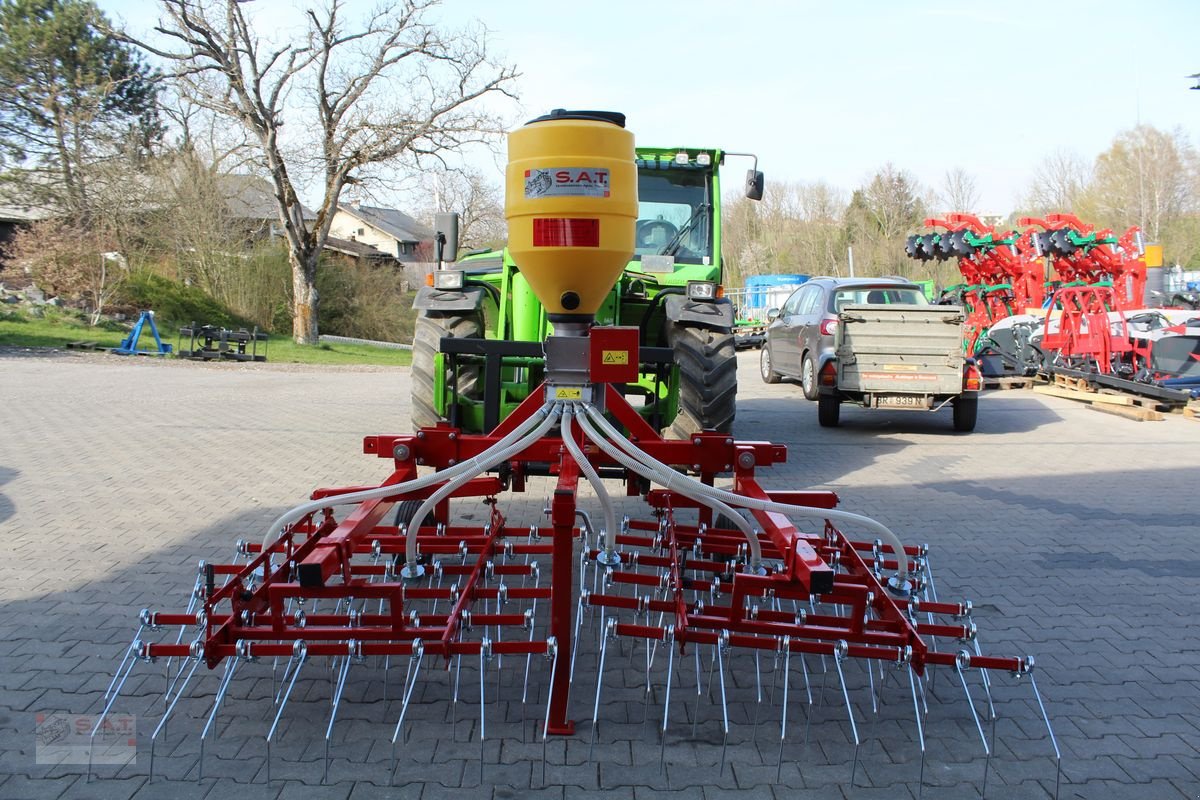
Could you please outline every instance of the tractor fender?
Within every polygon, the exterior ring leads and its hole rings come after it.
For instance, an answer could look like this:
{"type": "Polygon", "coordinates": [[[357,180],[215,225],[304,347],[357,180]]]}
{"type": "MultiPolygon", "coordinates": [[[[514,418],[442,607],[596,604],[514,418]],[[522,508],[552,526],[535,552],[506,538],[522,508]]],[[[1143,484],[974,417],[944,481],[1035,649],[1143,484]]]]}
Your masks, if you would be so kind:
{"type": "Polygon", "coordinates": [[[664,305],[664,314],[668,322],[679,322],[722,331],[731,331],[734,325],[734,313],[732,303],[724,298],[714,301],[693,301],[682,295],[672,294],[666,298],[664,305]]]}
{"type": "Polygon", "coordinates": [[[426,286],[422,286],[418,291],[413,303],[413,308],[417,310],[443,312],[465,312],[474,310],[481,307],[485,290],[478,286],[469,286],[459,290],[441,290],[426,286]]]}

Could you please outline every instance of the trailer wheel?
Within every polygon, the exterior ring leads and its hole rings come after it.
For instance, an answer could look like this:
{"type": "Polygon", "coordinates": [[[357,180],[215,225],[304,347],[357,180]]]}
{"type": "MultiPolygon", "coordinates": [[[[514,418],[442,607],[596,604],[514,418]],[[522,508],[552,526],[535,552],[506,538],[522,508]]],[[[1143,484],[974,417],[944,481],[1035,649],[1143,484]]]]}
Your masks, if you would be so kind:
{"type": "MultiPolygon", "coordinates": [[[[434,405],[435,377],[447,386],[451,378],[449,369],[445,368],[442,376],[434,376],[435,355],[440,351],[440,340],[444,337],[467,338],[483,338],[483,319],[478,311],[462,314],[433,312],[427,311],[418,316],[415,323],[411,369],[411,416],[414,430],[432,426],[446,418],[438,413],[434,405]]],[[[475,398],[480,390],[480,366],[460,366],[458,372],[457,393],[463,397],[475,398]]]]}
{"type": "Polygon", "coordinates": [[[669,322],[667,332],[667,342],[674,352],[679,371],[678,414],[665,432],[669,438],[683,439],[703,430],[712,430],[723,433],[731,433],[736,407],[737,377],[737,357],[733,333],[685,325],[678,322],[669,322]]]}
{"type": "Polygon", "coordinates": [[[976,427],[978,404],[978,397],[973,397],[960,396],[953,401],[953,427],[956,432],[972,432],[976,427]]]}
{"type": "Polygon", "coordinates": [[[781,380],[781,376],[773,370],[770,349],[766,343],[760,344],[760,374],[764,382],[768,384],[778,384],[781,380]]]}
{"type": "Polygon", "coordinates": [[[818,403],[818,422],[821,427],[837,427],[839,423],[841,401],[837,397],[829,396],[820,396],[817,401],[818,403]]]}

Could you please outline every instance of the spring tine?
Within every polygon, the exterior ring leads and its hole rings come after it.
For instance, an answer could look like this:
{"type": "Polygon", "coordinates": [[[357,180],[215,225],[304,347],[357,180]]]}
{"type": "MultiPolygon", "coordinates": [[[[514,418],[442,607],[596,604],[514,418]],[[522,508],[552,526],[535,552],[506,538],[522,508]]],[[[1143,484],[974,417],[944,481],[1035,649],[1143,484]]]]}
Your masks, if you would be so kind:
{"type": "Polygon", "coordinates": [[[781,711],[781,730],[777,771],[777,783],[781,783],[782,761],[784,745],[786,739],[787,709],[789,690],[790,666],[790,637],[784,636],[784,654],[783,689],[781,711]]]}
{"type": "MultiPolygon", "coordinates": [[[[968,702],[977,730],[986,753],[990,754],[987,740],[985,735],[967,683],[963,669],[962,658],[955,665],[956,670],[968,702]]],[[[966,655],[965,650],[959,655],[966,655]]],[[[969,664],[969,655],[966,660],[969,664]]]]}
{"type": "Polygon", "coordinates": [[[569,669],[569,685],[573,685],[574,674],[576,657],[581,628],[584,605],[584,598],[581,596],[577,604],[576,622],[572,644],[569,669]]]}
{"type": "Polygon", "coordinates": [[[878,715],[878,703],[876,695],[875,681],[874,679],[873,668],[869,661],[865,664],[869,682],[869,690],[872,701],[872,710],[873,714],[878,715]]]}
{"type": "Polygon", "coordinates": [[[723,738],[720,773],[722,776],[725,764],[729,729],[724,669],[723,666],[723,646],[719,641],[715,648],[720,681],[722,714],[723,738]]]}
{"type": "Polygon", "coordinates": [[[480,783],[483,784],[486,729],[486,711],[485,698],[486,664],[490,650],[490,640],[485,636],[481,640],[480,659],[480,749],[480,783]]]}
{"type": "Polygon", "coordinates": [[[660,772],[665,768],[665,755],[666,733],[668,724],[671,684],[675,649],[673,645],[673,636],[674,630],[673,626],[668,629],[667,636],[668,662],[666,678],[666,686],[664,695],[663,718],[660,736],[661,741],[660,752],[660,772]]]}
{"type": "Polygon", "coordinates": [[[1044,705],[1034,677],[1032,672],[1029,672],[1032,690],[1047,729],[1050,740],[1054,750],[1056,763],[1056,775],[1055,800],[1059,797],[1059,793],[1061,781],[1061,753],[1044,705]]]}
{"type": "Polygon", "coordinates": [[[543,723],[542,739],[543,743],[542,776],[542,785],[545,786],[546,776],[548,733],[551,698],[552,694],[548,687],[553,687],[556,674],[559,664],[559,652],[555,638],[551,636],[547,641],[548,649],[552,651],[552,663],[550,679],[548,686],[546,708],[543,723]]]}
{"type": "Polygon", "coordinates": [[[807,669],[807,662],[805,653],[800,653],[800,660],[805,684],[805,688],[808,704],[811,708],[813,704],[813,700],[809,678],[809,673],[807,669]]]}
{"type": "Polygon", "coordinates": [[[416,684],[423,655],[423,644],[420,639],[414,640],[404,685],[402,689],[402,707],[391,741],[391,766],[389,773],[388,785],[391,786],[396,768],[396,746],[400,735],[411,697],[412,692],[416,684]]]}
{"type": "Polygon", "coordinates": [[[926,750],[921,711],[918,699],[916,684],[920,679],[916,677],[913,669],[910,664],[908,671],[910,682],[910,689],[914,707],[914,713],[918,734],[921,755],[919,779],[918,798],[923,795],[923,778],[926,750]]]}
{"type": "Polygon", "coordinates": [[[695,738],[696,734],[699,715],[700,701],[702,692],[701,666],[700,661],[699,646],[693,647],[696,672],[696,708],[693,716],[692,737],[695,738]]]}
{"type": "Polygon", "coordinates": [[[174,689],[186,668],[189,657],[186,657],[181,659],[180,667],[168,686],[164,695],[164,704],[170,705],[170,699],[172,690],[174,689]]]}
{"type": "Polygon", "coordinates": [[[293,658],[297,659],[295,667],[291,674],[291,679],[284,690],[282,684],[287,678],[286,672],[284,679],[281,683],[282,699],[277,698],[278,709],[266,737],[266,781],[269,786],[271,782],[271,747],[274,736],[301,669],[306,660],[307,653],[305,643],[299,639],[293,647],[293,656],[289,657],[289,666],[293,658]]]}
{"type": "MultiPolygon", "coordinates": [[[[987,702],[989,710],[990,719],[994,721],[996,717],[996,713],[990,689],[990,681],[987,670],[983,668],[980,672],[987,702]]],[[[977,656],[982,657],[981,649],[977,634],[973,639],[974,648],[977,656]]]]}
{"type": "Polygon", "coordinates": [[[122,671],[126,666],[127,662],[134,657],[135,650],[135,646],[138,642],[139,638],[145,627],[144,623],[138,625],[139,626],[113,676],[102,698],[107,700],[112,692],[122,671]]]}
{"type": "Polygon", "coordinates": [[[141,648],[141,642],[135,639],[131,644],[130,651],[134,656],[128,663],[120,680],[116,682],[108,701],[92,729],[89,739],[89,758],[87,778],[87,782],[90,782],[94,744],[94,739],[104,720],[138,661],[136,654],[141,648]]]}
{"type": "Polygon", "coordinates": [[[330,716],[325,735],[325,755],[324,774],[322,783],[327,783],[330,757],[330,741],[337,714],[343,694],[345,683],[352,660],[355,643],[350,640],[347,653],[343,658],[334,696],[332,700],[330,716]]]}
{"type": "Polygon", "coordinates": [[[228,666],[219,685],[213,706],[202,732],[200,742],[200,753],[197,768],[197,781],[202,780],[202,773],[204,758],[204,752],[207,736],[213,724],[221,704],[229,687],[232,678],[240,661],[239,657],[235,657],[227,662],[228,666]]]}
{"type": "Polygon", "coordinates": [[[995,748],[996,722],[996,717],[993,715],[990,720],[991,724],[991,742],[990,749],[985,760],[985,766],[980,795],[982,800],[986,797],[987,784],[991,758],[995,748]]]}
{"type": "Polygon", "coordinates": [[[461,652],[457,657],[455,671],[453,696],[451,708],[452,713],[451,717],[452,733],[456,729],[457,713],[457,707],[459,700],[459,694],[461,674],[462,658],[461,652]]]}
{"type": "Polygon", "coordinates": [[[840,640],[834,654],[834,663],[838,674],[843,696],[847,710],[855,745],[855,749],[850,780],[850,785],[854,786],[857,762],[861,743],[847,689],[841,664],[844,659],[847,646],[846,640],[840,640]]]}
{"type": "Polygon", "coordinates": [[[181,659],[181,668],[189,659],[193,662],[192,667],[183,683],[180,687],[174,698],[169,704],[151,736],[151,754],[149,776],[151,782],[153,778],[154,754],[157,737],[164,727],[175,706],[195,673],[202,659],[199,657],[181,659]]]}
{"type": "Polygon", "coordinates": [[[763,692],[761,676],[760,654],[757,648],[754,652],[756,688],[756,702],[753,726],[754,735],[756,736],[763,700],[763,692]]]}
{"type": "Polygon", "coordinates": [[[598,658],[597,677],[592,722],[593,722],[589,745],[588,761],[592,760],[598,722],[598,714],[601,694],[603,683],[604,665],[608,643],[610,637],[616,638],[614,633],[616,621],[614,617],[608,617],[604,626],[604,633],[598,658]]]}

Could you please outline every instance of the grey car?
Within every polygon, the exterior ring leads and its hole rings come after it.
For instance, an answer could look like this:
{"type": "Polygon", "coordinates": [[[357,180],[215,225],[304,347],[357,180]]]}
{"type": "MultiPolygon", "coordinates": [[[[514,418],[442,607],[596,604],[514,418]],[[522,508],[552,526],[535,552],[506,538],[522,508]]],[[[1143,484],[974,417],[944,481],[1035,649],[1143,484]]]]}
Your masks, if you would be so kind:
{"type": "Polygon", "coordinates": [[[760,354],[760,374],[766,383],[777,383],[784,379],[798,380],[807,399],[816,400],[818,396],[817,372],[825,358],[834,355],[834,338],[840,309],[846,305],[868,303],[877,304],[928,305],[921,287],[899,278],[845,278],[819,277],[810,280],[790,295],[781,308],[768,312],[771,319],[760,354]]]}

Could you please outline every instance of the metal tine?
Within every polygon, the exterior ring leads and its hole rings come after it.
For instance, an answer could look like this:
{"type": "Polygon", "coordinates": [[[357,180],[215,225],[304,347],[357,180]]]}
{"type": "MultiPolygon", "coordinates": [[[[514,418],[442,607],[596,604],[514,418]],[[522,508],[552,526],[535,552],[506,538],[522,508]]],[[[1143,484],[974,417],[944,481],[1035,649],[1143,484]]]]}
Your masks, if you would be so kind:
{"type": "Polygon", "coordinates": [[[200,740],[200,752],[197,767],[197,777],[198,783],[203,777],[203,767],[205,746],[207,737],[212,727],[217,714],[237,667],[241,660],[240,655],[228,662],[228,667],[223,676],[214,700],[214,704],[203,729],[200,740]]]}
{"type": "Polygon", "coordinates": [[[112,692],[103,710],[97,720],[91,732],[89,739],[89,757],[87,779],[90,783],[92,768],[92,760],[94,749],[94,739],[109,711],[119,695],[121,690],[135,667],[145,646],[140,640],[135,639],[130,646],[134,657],[128,660],[128,664],[112,692]]]}
{"type": "Polygon", "coordinates": [[[699,650],[699,645],[693,648],[696,673],[696,708],[693,716],[692,737],[695,738],[697,729],[699,714],[700,700],[703,690],[703,685],[701,671],[701,662],[699,650]]]}
{"type": "Polygon", "coordinates": [[[728,632],[724,631],[716,646],[716,657],[720,682],[722,715],[723,737],[721,762],[719,774],[723,775],[726,757],[729,729],[723,653],[728,650],[728,632]]]}
{"type": "MultiPolygon", "coordinates": [[[[202,561],[201,566],[198,570],[196,579],[189,597],[189,601],[185,610],[185,614],[190,614],[194,611],[199,598],[200,589],[203,584],[204,576],[204,562],[202,561]]],[[[175,642],[176,646],[181,643],[186,630],[186,626],[181,624],[175,642]]],[[[164,674],[168,676],[174,657],[167,657],[164,668],[164,674]]]]}
{"type": "Polygon", "coordinates": [[[1055,800],[1058,800],[1061,782],[1061,753],[1044,705],[1034,677],[1032,671],[1033,666],[1032,657],[1026,660],[1028,665],[1027,672],[1031,682],[1032,690],[1039,707],[1043,720],[1047,728],[1048,734],[1055,754],[1056,768],[1055,800]]]}
{"type": "Polygon", "coordinates": [[[480,784],[483,786],[486,726],[485,684],[486,680],[486,662],[491,659],[491,642],[485,635],[481,640],[479,676],[480,686],[480,784]]]}
{"type": "Polygon", "coordinates": [[[550,681],[548,685],[546,709],[543,721],[542,739],[543,745],[542,774],[542,785],[545,786],[546,778],[547,752],[549,720],[552,692],[548,689],[553,686],[559,662],[559,652],[556,638],[552,636],[547,638],[547,653],[552,659],[550,681]]]}
{"type": "Polygon", "coordinates": [[[460,652],[456,658],[453,694],[451,706],[452,739],[457,727],[457,707],[459,700],[459,694],[461,677],[462,655],[460,652]]]}
{"type": "Polygon", "coordinates": [[[665,635],[666,649],[669,651],[663,709],[663,718],[660,736],[660,772],[665,768],[665,755],[666,733],[668,723],[671,685],[674,662],[674,625],[668,627],[665,635]]]}
{"type": "Polygon", "coordinates": [[[347,676],[351,663],[357,655],[358,643],[352,639],[347,641],[347,653],[344,657],[331,707],[330,717],[325,734],[325,744],[324,771],[322,783],[327,783],[330,757],[330,741],[337,714],[343,694],[347,676]]]}
{"type": "Polygon", "coordinates": [[[848,649],[848,643],[844,640],[839,640],[834,651],[834,663],[838,674],[843,696],[845,702],[855,746],[850,783],[852,787],[855,783],[856,770],[861,742],[844,678],[842,667],[842,662],[846,657],[848,649]]]}
{"type": "Polygon", "coordinates": [[[412,651],[402,693],[402,707],[391,741],[392,745],[391,754],[392,763],[389,772],[389,787],[392,783],[396,767],[396,747],[409,705],[412,693],[418,678],[424,651],[423,642],[419,639],[414,639],[412,645],[412,651]]]}
{"type": "MultiPolygon", "coordinates": [[[[266,778],[268,785],[271,781],[271,744],[285,708],[299,675],[300,671],[307,659],[307,648],[304,641],[298,640],[293,646],[293,654],[289,659],[289,665],[294,657],[296,665],[285,690],[281,684],[282,699],[277,698],[278,709],[266,737],[266,778]]],[[[286,681],[286,672],[284,680],[286,681]]]]}
{"type": "Polygon", "coordinates": [[[983,730],[981,722],[973,701],[965,676],[964,670],[970,666],[970,656],[966,650],[961,650],[956,659],[955,668],[963,688],[978,732],[986,754],[991,755],[986,736],[983,730]]]}
{"type": "Polygon", "coordinates": [[[760,717],[763,699],[763,690],[761,676],[760,651],[756,648],[753,653],[755,662],[756,698],[755,714],[753,724],[754,737],[756,738],[758,725],[760,717]]]}
{"type": "MultiPolygon", "coordinates": [[[[988,670],[981,668],[980,672],[991,719],[994,722],[996,718],[996,713],[990,688],[990,679],[988,675],[988,670]]],[[[973,638],[973,642],[976,655],[982,658],[982,653],[977,634],[973,638]]]]}
{"type": "Polygon", "coordinates": [[[582,623],[583,611],[585,604],[586,596],[581,594],[577,604],[576,622],[572,644],[569,669],[569,684],[573,685],[576,658],[582,623]]]}
{"type": "Polygon", "coordinates": [[[154,768],[155,747],[158,735],[164,728],[168,719],[193,676],[202,660],[202,643],[197,639],[192,645],[193,655],[181,660],[181,669],[191,659],[192,667],[183,683],[180,687],[174,698],[168,705],[163,715],[151,736],[150,760],[148,781],[153,781],[154,768]]]}
{"type": "Polygon", "coordinates": [[[783,749],[786,738],[787,714],[787,707],[789,691],[790,667],[790,636],[784,636],[781,645],[784,652],[783,688],[781,710],[781,728],[777,772],[777,783],[781,783],[783,749]]]}
{"type": "Polygon", "coordinates": [[[916,685],[919,680],[915,675],[913,668],[910,663],[908,671],[910,682],[910,687],[914,708],[914,715],[916,723],[921,753],[918,798],[923,794],[923,788],[924,784],[923,779],[926,750],[926,746],[921,711],[920,707],[918,703],[916,685]]]}
{"type": "MultiPolygon", "coordinates": [[[[524,677],[524,686],[522,694],[522,713],[524,716],[524,707],[528,694],[528,688],[532,651],[527,656],[524,677]]],[[[537,597],[535,597],[531,600],[529,632],[528,640],[532,642],[535,634],[536,624],[537,597]]],[[[530,571],[534,576],[534,589],[540,588],[540,572],[535,563],[530,571]]],[[[522,730],[522,735],[524,738],[525,728],[524,717],[523,715],[522,730]]]]}
{"type": "Polygon", "coordinates": [[[135,652],[135,646],[139,644],[139,638],[146,627],[145,621],[148,610],[144,610],[140,616],[141,621],[126,651],[102,697],[103,700],[107,700],[112,692],[122,672],[131,658],[134,658],[135,652]]]}
{"type": "Polygon", "coordinates": [[[598,715],[601,693],[603,684],[604,666],[609,638],[615,638],[616,619],[612,617],[607,617],[604,627],[604,633],[598,658],[597,677],[592,722],[592,729],[590,739],[588,761],[592,760],[598,722],[598,715]]]}

